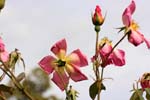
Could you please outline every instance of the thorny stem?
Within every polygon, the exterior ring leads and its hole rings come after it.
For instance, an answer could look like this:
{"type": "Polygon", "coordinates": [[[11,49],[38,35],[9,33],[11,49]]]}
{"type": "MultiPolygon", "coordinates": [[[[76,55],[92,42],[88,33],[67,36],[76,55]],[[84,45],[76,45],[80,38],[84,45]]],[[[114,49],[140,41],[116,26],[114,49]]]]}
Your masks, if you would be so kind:
{"type": "Polygon", "coordinates": [[[24,88],[17,80],[13,73],[9,70],[9,67],[6,64],[1,61],[2,63],[1,67],[0,67],[3,70],[3,72],[5,72],[7,75],[11,79],[14,84],[23,94],[26,95],[30,100],[34,100],[33,97],[24,88]],[[4,66],[2,67],[2,66],[4,66]],[[4,68],[3,68],[4,67],[4,68]]]}

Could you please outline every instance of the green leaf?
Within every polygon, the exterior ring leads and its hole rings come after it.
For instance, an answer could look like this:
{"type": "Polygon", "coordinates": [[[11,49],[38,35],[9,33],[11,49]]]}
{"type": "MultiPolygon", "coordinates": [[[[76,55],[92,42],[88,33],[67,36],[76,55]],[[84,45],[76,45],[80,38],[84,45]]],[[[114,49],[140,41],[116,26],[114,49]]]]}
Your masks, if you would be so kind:
{"type": "Polygon", "coordinates": [[[106,88],[102,82],[101,86],[101,90],[106,90],[106,88]]]}
{"type": "Polygon", "coordinates": [[[145,88],[146,94],[146,96],[147,100],[150,100],[150,88],[145,88]]]}
{"type": "Polygon", "coordinates": [[[90,87],[89,90],[89,94],[92,99],[96,99],[95,98],[99,91],[103,90],[107,90],[106,89],[103,83],[100,82],[102,81],[98,81],[94,82],[90,87]]]}
{"type": "Polygon", "coordinates": [[[90,86],[89,91],[90,97],[94,100],[95,98],[98,93],[97,81],[95,82],[90,86]]]}
{"type": "Polygon", "coordinates": [[[7,86],[3,84],[0,84],[0,91],[7,92],[11,94],[12,94],[12,93],[14,89],[11,87],[7,86]]]}
{"type": "Polygon", "coordinates": [[[136,90],[135,91],[132,95],[130,99],[131,100],[144,100],[143,95],[143,91],[140,89],[136,90]]]}

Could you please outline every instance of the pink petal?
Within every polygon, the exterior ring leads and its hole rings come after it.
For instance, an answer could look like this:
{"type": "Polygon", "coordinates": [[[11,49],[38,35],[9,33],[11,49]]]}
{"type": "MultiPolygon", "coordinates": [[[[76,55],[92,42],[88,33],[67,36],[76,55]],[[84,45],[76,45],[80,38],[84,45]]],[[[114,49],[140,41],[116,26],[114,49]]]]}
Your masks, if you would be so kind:
{"type": "Polygon", "coordinates": [[[101,16],[101,9],[99,5],[96,5],[95,14],[96,12],[99,13],[101,16]]]}
{"type": "Polygon", "coordinates": [[[112,54],[109,55],[110,51],[111,53],[112,47],[112,46],[108,44],[106,44],[103,46],[104,47],[100,49],[100,54],[102,61],[102,65],[100,66],[104,67],[110,64],[114,64],[113,63],[111,58],[112,54]],[[109,57],[106,56],[110,55],[109,56],[109,57]],[[106,60],[106,58],[107,58],[107,59],[106,60]]]}
{"type": "Polygon", "coordinates": [[[0,39],[0,41],[0,52],[6,51],[5,50],[5,46],[3,42],[2,44],[0,39]]]}
{"type": "Polygon", "coordinates": [[[132,15],[133,14],[136,8],[135,2],[136,1],[132,0],[131,4],[128,6],[128,10],[129,8],[132,15]]]}
{"type": "Polygon", "coordinates": [[[122,16],[122,20],[124,25],[129,27],[131,23],[132,19],[131,17],[135,10],[136,6],[134,0],[132,0],[132,1],[129,6],[125,9],[122,16]]]}
{"type": "Polygon", "coordinates": [[[55,65],[54,62],[55,64],[56,59],[54,57],[50,56],[47,56],[45,57],[38,63],[43,70],[48,74],[52,73],[54,69],[55,65]]]}
{"type": "Polygon", "coordinates": [[[66,51],[67,47],[66,41],[67,40],[63,39],[59,41],[52,46],[51,51],[59,58],[61,58],[65,56],[66,55],[66,51]]]}
{"type": "Polygon", "coordinates": [[[65,89],[67,86],[69,82],[69,78],[66,74],[65,72],[61,73],[59,73],[55,71],[53,75],[52,81],[59,87],[62,91],[65,90],[65,89]]]}
{"type": "Polygon", "coordinates": [[[3,41],[1,37],[0,38],[0,44],[3,44],[3,41]]]}
{"type": "Polygon", "coordinates": [[[123,24],[128,27],[130,26],[132,19],[131,20],[131,15],[128,11],[128,9],[126,10],[125,11],[122,17],[123,24]]]}
{"type": "Polygon", "coordinates": [[[108,55],[111,51],[112,50],[112,46],[108,44],[106,44],[100,49],[100,53],[103,57],[104,56],[108,55]]]}
{"type": "Polygon", "coordinates": [[[6,51],[0,53],[0,58],[3,62],[7,62],[9,59],[9,53],[6,51]]]}
{"type": "Polygon", "coordinates": [[[128,37],[129,42],[136,46],[137,46],[144,42],[144,38],[143,34],[139,33],[141,32],[131,30],[131,32],[128,37]]]}
{"type": "Polygon", "coordinates": [[[112,54],[112,58],[113,62],[116,66],[121,66],[125,65],[125,52],[122,50],[117,49],[119,50],[114,50],[112,54]]]}
{"type": "Polygon", "coordinates": [[[84,80],[87,80],[87,77],[80,71],[76,65],[67,65],[66,69],[68,73],[72,80],[74,80],[76,82],[84,80]]]}
{"type": "Polygon", "coordinates": [[[76,50],[74,50],[71,54],[66,57],[67,64],[68,63],[73,64],[79,67],[82,67],[88,65],[87,57],[78,49],[76,50]]]}
{"type": "Polygon", "coordinates": [[[149,40],[145,38],[144,39],[144,40],[148,48],[149,50],[150,48],[150,38],[149,40]]]}

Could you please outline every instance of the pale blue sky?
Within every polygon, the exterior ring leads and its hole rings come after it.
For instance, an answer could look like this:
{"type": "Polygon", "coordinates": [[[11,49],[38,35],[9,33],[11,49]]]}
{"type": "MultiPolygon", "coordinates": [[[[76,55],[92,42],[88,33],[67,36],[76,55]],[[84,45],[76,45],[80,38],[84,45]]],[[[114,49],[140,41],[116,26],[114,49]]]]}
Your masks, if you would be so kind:
{"type": "MultiPolygon", "coordinates": [[[[37,67],[37,62],[43,57],[51,53],[49,49],[55,42],[63,38],[66,38],[68,45],[68,54],[75,49],[79,48],[88,56],[89,62],[89,66],[81,70],[88,76],[89,80],[87,81],[77,83],[71,82],[74,88],[80,92],[78,100],[90,100],[88,92],[89,85],[93,82],[90,76],[94,76],[92,70],[92,65],[90,62],[90,57],[94,54],[95,40],[95,34],[91,20],[91,14],[97,4],[100,5],[103,11],[103,14],[107,12],[106,20],[103,26],[100,34],[100,38],[107,36],[115,43],[124,34],[117,34],[116,27],[120,27],[122,24],[121,16],[124,9],[130,4],[131,0],[68,0],[7,0],[5,8],[1,11],[0,16],[0,31],[7,48],[10,51],[14,50],[14,48],[18,48],[21,52],[26,63],[26,71],[27,73],[33,68],[37,67]]],[[[107,90],[103,92],[101,96],[102,100],[129,100],[131,93],[129,92],[132,88],[132,84],[145,72],[149,72],[150,68],[150,52],[144,43],[139,46],[140,47],[135,47],[132,45],[126,39],[117,47],[126,50],[126,65],[120,68],[113,66],[108,66],[105,71],[104,76],[113,78],[115,80],[106,80],[105,83],[107,90]]],[[[149,8],[150,0],[135,0],[137,8],[133,16],[136,22],[138,22],[140,26],[140,30],[146,37],[150,39],[150,32],[149,28],[150,16],[150,6],[149,8]]],[[[60,91],[54,83],[53,89],[48,93],[58,94],[60,98],[64,98],[65,94],[60,91]]]]}

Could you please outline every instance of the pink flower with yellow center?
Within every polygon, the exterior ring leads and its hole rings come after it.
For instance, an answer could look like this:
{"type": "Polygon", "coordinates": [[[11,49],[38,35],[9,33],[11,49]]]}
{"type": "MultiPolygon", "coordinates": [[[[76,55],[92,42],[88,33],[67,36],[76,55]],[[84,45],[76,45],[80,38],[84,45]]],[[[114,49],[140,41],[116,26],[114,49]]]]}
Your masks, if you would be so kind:
{"type": "Polygon", "coordinates": [[[141,77],[140,82],[142,89],[149,88],[150,88],[150,73],[145,73],[142,75],[142,79],[141,77]]]}
{"type": "Polygon", "coordinates": [[[119,49],[114,49],[112,52],[113,46],[112,48],[111,40],[110,42],[107,38],[103,38],[100,43],[100,48],[99,52],[102,60],[102,67],[104,67],[108,65],[113,64],[116,66],[121,66],[125,65],[125,52],[124,51],[119,49]]]}
{"type": "Polygon", "coordinates": [[[73,51],[71,54],[67,55],[66,56],[67,48],[66,40],[62,39],[52,46],[51,51],[54,53],[55,57],[49,55],[43,58],[39,63],[40,67],[48,74],[53,74],[53,76],[52,81],[63,91],[67,86],[69,82],[69,78],[70,78],[76,82],[84,80],[87,80],[87,77],[78,69],[81,67],[88,65],[88,62],[86,56],[84,54],[83,55],[79,49],[73,51]]]}
{"type": "Polygon", "coordinates": [[[101,13],[101,9],[100,6],[97,5],[95,9],[95,12],[93,16],[92,14],[92,21],[94,25],[102,25],[104,21],[104,18],[101,13]]]}
{"type": "Polygon", "coordinates": [[[135,23],[135,22],[132,18],[132,14],[133,14],[136,8],[135,2],[136,1],[132,0],[131,4],[124,10],[122,17],[123,24],[124,24],[126,28],[125,29],[126,32],[128,32],[128,38],[129,42],[133,44],[135,46],[137,46],[144,42],[145,42],[148,48],[150,48],[150,40],[146,39],[143,34],[138,31],[139,27],[137,23],[135,23]]]}
{"type": "Polygon", "coordinates": [[[5,48],[5,44],[3,42],[2,38],[0,36],[0,60],[4,62],[7,62],[9,59],[9,54],[6,50],[5,48]]]}

